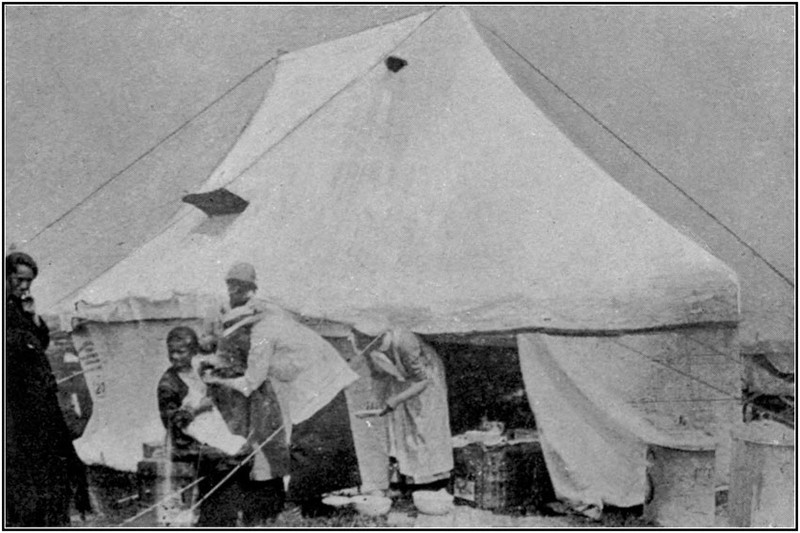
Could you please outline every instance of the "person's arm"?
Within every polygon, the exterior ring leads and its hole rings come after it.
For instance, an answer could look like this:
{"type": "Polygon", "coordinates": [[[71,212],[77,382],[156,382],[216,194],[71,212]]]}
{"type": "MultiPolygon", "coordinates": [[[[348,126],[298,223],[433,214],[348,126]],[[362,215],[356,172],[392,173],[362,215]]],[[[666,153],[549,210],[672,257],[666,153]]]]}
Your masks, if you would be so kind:
{"type": "Polygon", "coordinates": [[[207,396],[204,396],[194,405],[184,399],[181,408],[186,411],[191,415],[192,419],[202,413],[213,409],[214,404],[211,398],[207,396]]]}
{"type": "Polygon", "coordinates": [[[218,384],[238,391],[246,397],[248,397],[257,389],[262,385],[267,378],[271,360],[275,351],[275,341],[270,338],[263,338],[252,343],[247,360],[247,368],[243,376],[235,378],[219,378],[208,374],[203,378],[206,383],[211,384],[218,384]]]}
{"type": "Polygon", "coordinates": [[[386,401],[381,415],[385,414],[396,409],[398,405],[422,393],[429,386],[429,380],[426,378],[421,381],[415,381],[407,388],[401,392],[388,398],[386,401]]]}
{"type": "Polygon", "coordinates": [[[202,352],[209,353],[213,352],[217,349],[218,341],[218,337],[222,330],[220,319],[221,311],[217,308],[212,308],[206,312],[198,337],[199,346],[202,352]]]}
{"type": "Polygon", "coordinates": [[[40,342],[42,346],[42,351],[47,350],[50,341],[49,332],[49,328],[44,320],[36,312],[34,299],[30,297],[22,301],[22,310],[30,315],[34,328],[34,334],[40,342]]]}
{"type": "Polygon", "coordinates": [[[402,362],[408,373],[407,380],[411,383],[404,390],[388,398],[381,414],[382,415],[394,410],[399,405],[419,395],[428,387],[430,382],[424,363],[422,347],[414,334],[401,335],[396,332],[393,335],[393,349],[402,362]]]}

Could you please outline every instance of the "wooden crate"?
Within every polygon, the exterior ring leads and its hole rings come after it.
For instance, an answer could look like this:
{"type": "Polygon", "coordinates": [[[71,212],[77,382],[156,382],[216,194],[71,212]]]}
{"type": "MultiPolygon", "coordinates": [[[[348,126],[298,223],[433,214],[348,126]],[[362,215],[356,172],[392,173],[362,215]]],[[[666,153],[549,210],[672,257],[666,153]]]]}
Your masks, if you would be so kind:
{"type": "Polygon", "coordinates": [[[453,492],[458,503],[473,505],[481,509],[496,510],[520,507],[531,507],[538,508],[555,498],[538,439],[517,442],[509,442],[493,446],[485,446],[480,443],[474,443],[454,449],[454,461],[453,492]]]}

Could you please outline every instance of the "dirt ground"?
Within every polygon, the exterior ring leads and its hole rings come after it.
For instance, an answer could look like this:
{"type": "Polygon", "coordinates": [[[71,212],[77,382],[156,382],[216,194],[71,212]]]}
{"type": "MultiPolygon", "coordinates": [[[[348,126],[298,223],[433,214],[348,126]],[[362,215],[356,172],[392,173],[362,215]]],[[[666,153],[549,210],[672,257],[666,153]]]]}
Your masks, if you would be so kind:
{"type": "MultiPolygon", "coordinates": [[[[399,494],[395,499],[389,515],[378,517],[362,516],[349,507],[332,510],[331,514],[323,517],[308,518],[301,516],[299,509],[291,504],[275,519],[264,523],[261,527],[278,529],[299,528],[326,529],[331,528],[397,528],[402,529],[425,528],[571,528],[647,528],[656,526],[641,519],[641,509],[625,509],[607,508],[599,522],[575,514],[557,515],[547,510],[531,509],[516,509],[499,512],[478,509],[467,505],[455,505],[449,514],[440,516],[424,515],[415,509],[409,495],[399,494]]],[[[98,511],[82,520],[75,515],[72,526],[78,528],[108,528],[121,526],[127,528],[154,528],[161,527],[153,510],[147,511],[150,504],[141,503],[135,498],[136,488],[135,476],[113,476],[108,472],[94,469],[90,476],[92,483],[95,506],[98,511]],[[106,484],[101,491],[97,483],[102,478],[106,484]]],[[[718,499],[715,527],[728,527],[727,503],[723,495],[718,499]]]]}
{"type": "MultiPolygon", "coordinates": [[[[457,505],[449,515],[435,516],[420,514],[413,511],[392,511],[385,517],[374,518],[362,516],[350,509],[338,510],[334,515],[323,518],[304,518],[299,515],[296,508],[289,508],[275,520],[265,524],[261,527],[278,529],[299,528],[323,529],[330,528],[398,528],[402,529],[417,528],[506,528],[567,528],[571,529],[607,527],[612,528],[645,528],[654,526],[635,518],[622,519],[618,516],[605,516],[598,522],[577,516],[511,515],[482,510],[466,506],[457,505]]],[[[155,513],[151,512],[135,520],[122,524],[128,519],[136,514],[133,508],[125,512],[111,514],[90,516],[84,521],[76,517],[72,526],[82,528],[108,528],[120,526],[134,528],[153,528],[160,527],[156,520],[155,513]]],[[[714,527],[725,528],[729,526],[725,509],[719,507],[714,527]]]]}
{"type": "MultiPolygon", "coordinates": [[[[260,527],[281,529],[294,528],[311,528],[315,529],[332,528],[466,528],[478,527],[483,528],[557,528],[598,527],[598,524],[587,520],[584,524],[579,518],[566,516],[518,515],[495,513],[466,506],[456,505],[449,514],[442,516],[425,515],[417,512],[409,502],[397,502],[387,516],[377,517],[362,516],[350,508],[339,509],[324,517],[307,518],[300,515],[298,508],[288,504],[286,510],[274,520],[265,523],[260,527]]],[[[111,527],[150,528],[163,527],[158,522],[154,511],[148,512],[132,520],[145,507],[136,505],[111,512],[100,513],[89,516],[83,521],[76,516],[72,526],[87,528],[106,528],[111,527]]]]}

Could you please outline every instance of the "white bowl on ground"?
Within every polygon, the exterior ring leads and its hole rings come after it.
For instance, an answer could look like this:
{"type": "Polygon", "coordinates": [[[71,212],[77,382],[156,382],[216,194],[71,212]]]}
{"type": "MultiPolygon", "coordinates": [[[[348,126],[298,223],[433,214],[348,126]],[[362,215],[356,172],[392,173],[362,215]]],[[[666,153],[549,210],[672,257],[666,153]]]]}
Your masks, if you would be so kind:
{"type": "Polygon", "coordinates": [[[392,504],[392,499],[383,496],[371,495],[359,495],[351,497],[351,501],[356,510],[361,514],[368,516],[382,516],[387,514],[391,508],[392,504]]]}
{"type": "Polygon", "coordinates": [[[430,515],[443,515],[449,513],[453,507],[453,496],[443,489],[439,491],[432,491],[420,490],[412,493],[413,502],[416,508],[422,513],[430,515]]]}
{"type": "Polygon", "coordinates": [[[322,499],[322,503],[329,506],[336,507],[344,507],[352,503],[351,497],[339,495],[329,495],[322,499]]]}

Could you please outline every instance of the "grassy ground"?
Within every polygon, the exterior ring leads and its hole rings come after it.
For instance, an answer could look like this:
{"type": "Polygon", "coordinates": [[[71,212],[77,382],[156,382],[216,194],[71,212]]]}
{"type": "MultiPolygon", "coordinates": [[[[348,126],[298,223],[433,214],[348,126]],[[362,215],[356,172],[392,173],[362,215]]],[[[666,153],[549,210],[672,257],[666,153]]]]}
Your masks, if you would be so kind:
{"type": "MultiPolygon", "coordinates": [[[[394,500],[392,515],[402,514],[408,521],[401,523],[393,523],[386,517],[370,517],[361,515],[350,507],[331,509],[327,516],[305,517],[301,515],[299,508],[291,504],[287,504],[286,509],[276,518],[266,522],[260,527],[280,529],[300,528],[321,529],[376,529],[396,527],[411,527],[418,515],[409,496],[401,495],[394,500]]],[[[533,516],[549,516],[558,521],[568,528],[595,528],[599,527],[622,528],[636,528],[652,526],[640,517],[637,510],[627,510],[607,508],[599,522],[577,515],[571,514],[560,516],[537,509],[515,508],[496,513],[510,518],[512,524],[514,518],[519,518],[521,523],[533,516]]],[[[100,505],[102,512],[88,517],[85,521],[76,520],[73,525],[77,527],[102,528],[118,526],[145,510],[148,506],[133,500],[123,504],[110,503],[111,499],[104,497],[100,505]]],[[[134,520],[124,523],[124,527],[147,528],[160,527],[152,511],[134,520]]],[[[118,481],[114,486],[114,497],[123,492],[118,481]]]]}
{"type": "MultiPolygon", "coordinates": [[[[335,510],[330,515],[322,517],[303,517],[296,506],[288,504],[286,508],[277,518],[264,522],[260,527],[281,529],[290,528],[372,528],[388,528],[386,517],[372,517],[362,516],[354,510],[349,508],[335,510]]],[[[144,505],[135,504],[115,509],[107,509],[103,512],[87,516],[85,520],[81,520],[76,517],[73,521],[73,526],[89,528],[105,528],[119,526],[137,528],[151,528],[160,526],[157,522],[155,513],[152,511],[132,521],[127,521],[148,508],[144,505]]]]}
{"type": "MultiPolygon", "coordinates": [[[[100,467],[90,467],[89,475],[96,507],[100,512],[87,517],[84,522],[76,518],[73,526],[88,528],[105,528],[118,526],[145,510],[151,503],[139,502],[135,497],[138,488],[135,474],[122,473],[100,467]]],[[[383,517],[369,517],[361,515],[351,508],[331,509],[329,516],[303,517],[296,506],[289,504],[277,518],[264,523],[261,527],[281,529],[296,528],[329,529],[412,527],[417,515],[409,494],[400,494],[393,500],[392,515],[402,515],[406,520],[402,524],[383,517]]],[[[503,524],[513,524],[515,518],[519,518],[520,524],[529,523],[531,517],[542,517],[558,523],[560,527],[581,529],[586,528],[645,528],[654,526],[641,517],[642,508],[622,509],[607,506],[599,522],[577,514],[558,515],[545,508],[520,507],[495,513],[511,519],[503,524]]],[[[150,528],[159,527],[154,512],[149,512],[136,520],[126,523],[125,527],[150,528]]],[[[724,511],[725,498],[717,500],[718,512],[724,511]]]]}
{"type": "MultiPolygon", "coordinates": [[[[328,516],[311,518],[301,516],[297,508],[290,506],[275,519],[264,523],[259,527],[282,529],[296,528],[327,529],[331,528],[356,529],[363,528],[372,529],[404,527],[400,524],[394,525],[389,522],[386,517],[369,517],[361,515],[351,508],[338,509],[328,516]]],[[[617,513],[606,513],[600,522],[576,515],[568,515],[561,517],[565,528],[596,528],[600,527],[619,528],[641,528],[654,526],[639,517],[617,513]]],[[[85,522],[75,522],[75,526],[96,528],[111,527],[119,525],[127,518],[136,514],[132,508],[129,512],[117,513],[103,517],[91,517],[85,522]]],[[[129,523],[125,526],[136,527],[158,527],[153,514],[129,523]]],[[[408,512],[410,518],[415,518],[416,512],[408,512]]],[[[396,505],[393,512],[398,510],[396,505]]],[[[517,515],[508,514],[513,517],[517,515]]]]}

